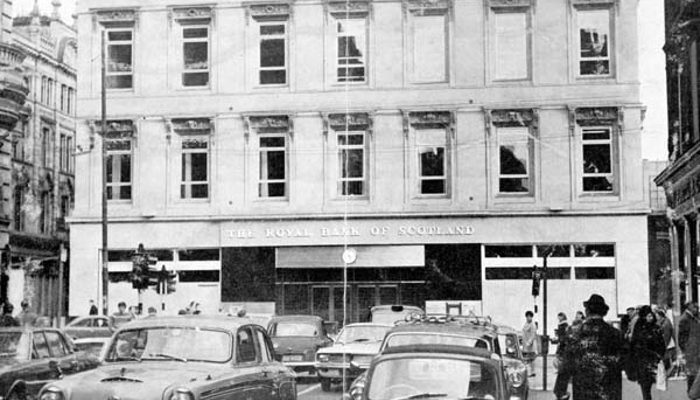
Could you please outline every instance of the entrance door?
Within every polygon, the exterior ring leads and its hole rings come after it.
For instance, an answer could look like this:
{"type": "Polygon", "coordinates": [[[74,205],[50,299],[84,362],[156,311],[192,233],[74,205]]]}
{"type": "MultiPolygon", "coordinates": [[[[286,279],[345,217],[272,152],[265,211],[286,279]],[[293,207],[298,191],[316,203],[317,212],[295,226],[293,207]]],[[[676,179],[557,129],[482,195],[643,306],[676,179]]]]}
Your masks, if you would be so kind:
{"type": "Polygon", "coordinates": [[[398,304],[399,300],[398,295],[398,285],[392,285],[388,286],[379,286],[379,305],[389,305],[398,304]]]}
{"type": "Polygon", "coordinates": [[[312,314],[320,317],[325,320],[329,320],[330,302],[330,287],[326,286],[313,286],[312,289],[312,314]]]}
{"type": "Polygon", "coordinates": [[[357,294],[356,305],[357,313],[356,320],[360,321],[365,322],[369,320],[369,310],[372,306],[376,305],[376,286],[358,286],[357,290],[357,294]]]}

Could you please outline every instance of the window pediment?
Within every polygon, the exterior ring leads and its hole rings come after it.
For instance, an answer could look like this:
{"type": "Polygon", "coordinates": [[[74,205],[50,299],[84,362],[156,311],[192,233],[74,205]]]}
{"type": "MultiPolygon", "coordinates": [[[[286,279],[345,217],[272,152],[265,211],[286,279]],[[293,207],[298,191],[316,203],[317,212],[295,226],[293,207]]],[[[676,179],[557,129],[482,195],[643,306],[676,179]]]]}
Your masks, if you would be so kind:
{"type": "Polygon", "coordinates": [[[136,9],[114,9],[112,10],[101,10],[94,13],[93,19],[94,25],[100,24],[107,27],[122,27],[133,26],[137,23],[138,15],[136,9]]]}
{"type": "Polygon", "coordinates": [[[205,135],[209,134],[213,131],[214,127],[212,120],[209,118],[176,118],[171,120],[170,121],[170,129],[177,134],[194,135],[205,135]]]}
{"type": "Polygon", "coordinates": [[[175,7],[168,10],[168,18],[171,22],[176,21],[182,24],[195,23],[209,23],[209,21],[213,20],[214,15],[214,11],[212,7],[175,7]]]}
{"type": "Polygon", "coordinates": [[[403,111],[403,121],[404,135],[408,136],[411,127],[422,129],[429,129],[433,128],[444,129],[449,128],[453,136],[455,122],[454,117],[454,113],[450,111],[403,111]]]}
{"type": "Polygon", "coordinates": [[[446,14],[452,7],[452,0],[404,0],[404,9],[416,15],[437,15],[446,14]]]}
{"type": "Polygon", "coordinates": [[[255,132],[272,132],[287,131],[291,138],[293,132],[293,121],[291,117],[287,115],[269,115],[265,116],[256,115],[244,116],[244,134],[247,141],[250,134],[251,130],[255,132]]]}
{"type": "Polygon", "coordinates": [[[534,0],[488,0],[488,6],[491,8],[517,8],[532,7],[534,0]]]}
{"type": "Polygon", "coordinates": [[[291,13],[291,6],[286,3],[253,3],[247,5],[247,12],[253,19],[261,21],[274,21],[287,20],[291,13]]]}
{"type": "MultiPolygon", "coordinates": [[[[107,120],[106,133],[107,137],[111,139],[130,138],[136,134],[136,126],[133,120],[107,120]]],[[[100,120],[89,123],[94,134],[95,133],[101,134],[102,132],[101,126],[102,124],[100,120]]]]}
{"type": "Polygon", "coordinates": [[[371,130],[372,124],[372,117],[370,113],[364,112],[359,112],[355,113],[330,113],[324,115],[324,134],[328,133],[329,129],[340,130],[350,129],[351,130],[355,129],[360,130],[371,130]]]}
{"type": "Polygon", "coordinates": [[[367,15],[370,11],[370,3],[367,1],[352,1],[342,2],[334,1],[330,1],[326,3],[327,12],[332,15],[341,17],[347,15],[367,15]]]}
{"type": "Polygon", "coordinates": [[[496,110],[485,110],[485,114],[486,120],[485,120],[487,131],[489,131],[491,126],[502,127],[510,127],[531,126],[536,127],[538,117],[536,109],[500,109],[496,110]]]}
{"type": "Polygon", "coordinates": [[[571,132],[573,133],[576,125],[583,126],[615,125],[619,128],[622,128],[623,120],[623,111],[621,107],[611,106],[606,107],[588,107],[570,108],[569,113],[569,120],[571,132]]]}

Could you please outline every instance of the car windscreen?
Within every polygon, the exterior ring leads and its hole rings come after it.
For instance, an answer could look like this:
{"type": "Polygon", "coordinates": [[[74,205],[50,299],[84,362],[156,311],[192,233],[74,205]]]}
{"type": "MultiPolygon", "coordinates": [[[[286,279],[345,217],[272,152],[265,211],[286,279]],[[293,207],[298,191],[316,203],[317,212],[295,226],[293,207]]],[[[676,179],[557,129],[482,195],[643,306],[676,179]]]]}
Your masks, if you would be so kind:
{"type": "Polygon", "coordinates": [[[487,341],[476,337],[471,337],[456,335],[452,335],[440,333],[420,332],[411,332],[409,333],[394,333],[387,337],[383,345],[383,349],[391,347],[429,344],[440,345],[461,346],[466,347],[487,349],[490,350],[487,341]]]}
{"type": "Polygon", "coordinates": [[[0,358],[5,358],[28,359],[29,357],[28,335],[25,335],[21,332],[0,332],[0,358]]]}
{"type": "Polygon", "coordinates": [[[484,361],[449,358],[414,356],[410,357],[387,359],[378,362],[368,377],[369,386],[368,395],[368,400],[390,400],[410,398],[472,399],[493,400],[499,397],[496,369],[484,361]]]}
{"type": "Polygon", "coordinates": [[[318,336],[318,327],[316,324],[309,322],[283,321],[279,321],[274,323],[271,330],[271,337],[313,337],[318,336]]]}
{"type": "Polygon", "coordinates": [[[153,327],[120,331],[113,339],[105,361],[110,362],[132,360],[161,360],[217,362],[222,363],[231,359],[232,349],[232,340],[229,332],[191,327],[153,327]]]}
{"type": "Polygon", "coordinates": [[[347,326],[340,333],[336,341],[340,343],[373,342],[382,341],[386,332],[390,328],[387,326],[347,326]]]}

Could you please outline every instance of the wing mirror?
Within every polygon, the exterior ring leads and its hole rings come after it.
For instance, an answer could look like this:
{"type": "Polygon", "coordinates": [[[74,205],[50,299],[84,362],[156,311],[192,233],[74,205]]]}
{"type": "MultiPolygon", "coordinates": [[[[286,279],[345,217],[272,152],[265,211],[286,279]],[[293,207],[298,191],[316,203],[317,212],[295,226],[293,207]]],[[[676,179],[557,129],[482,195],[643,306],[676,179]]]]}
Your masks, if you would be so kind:
{"type": "Polygon", "coordinates": [[[53,360],[49,361],[49,369],[55,373],[58,380],[63,378],[63,373],[61,368],[57,361],[53,360]]]}

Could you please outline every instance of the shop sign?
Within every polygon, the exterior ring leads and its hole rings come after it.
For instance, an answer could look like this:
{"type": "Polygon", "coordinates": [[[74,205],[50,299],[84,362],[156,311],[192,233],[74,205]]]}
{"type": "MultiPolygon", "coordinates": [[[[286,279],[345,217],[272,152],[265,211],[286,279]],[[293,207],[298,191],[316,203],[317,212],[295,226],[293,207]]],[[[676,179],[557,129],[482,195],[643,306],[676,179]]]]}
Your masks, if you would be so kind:
{"type": "Polygon", "coordinates": [[[234,240],[259,239],[306,238],[366,237],[422,237],[445,236],[469,236],[474,234],[474,226],[466,225],[439,225],[421,224],[419,225],[400,225],[396,226],[382,225],[358,226],[323,226],[311,228],[307,227],[275,227],[224,229],[225,239],[234,240]]]}

